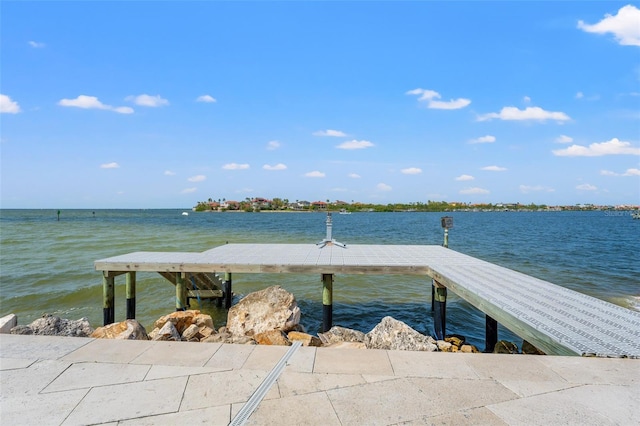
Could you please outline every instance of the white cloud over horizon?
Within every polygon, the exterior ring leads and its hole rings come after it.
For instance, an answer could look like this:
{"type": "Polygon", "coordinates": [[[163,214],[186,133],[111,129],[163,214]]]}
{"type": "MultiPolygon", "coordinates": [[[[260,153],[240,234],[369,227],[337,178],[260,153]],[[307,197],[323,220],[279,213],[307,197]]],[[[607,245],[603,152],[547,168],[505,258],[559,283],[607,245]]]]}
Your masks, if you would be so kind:
{"type": "Polygon", "coordinates": [[[488,190],[483,188],[477,187],[471,187],[469,188],[463,189],[459,191],[460,194],[467,195],[477,195],[488,194],[491,192],[488,190]]]}
{"type": "Polygon", "coordinates": [[[163,174],[166,176],[172,176],[176,175],[176,173],[170,170],[165,170],[163,174]]]}
{"type": "Polygon", "coordinates": [[[347,141],[340,144],[336,146],[336,148],[340,149],[349,150],[364,149],[375,146],[372,142],[365,140],[350,140],[352,141],[347,141]]]}
{"type": "Polygon", "coordinates": [[[621,176],[625,177],[632,176],[640,176],[640,169],[636,168],[629,168],[623,173],[617,173],[612,171],[606,170],[602,170],[601,169],[600,174],[606,176],[621,176]]]}
{"type": "Polygon", "coordinates": [[[187,177],[187,181],[192,182],[201,182],[207,179],[205,175],[196,175],[188,178],[187,177]]]}
{"type": "Polygon", "coordinates": [[[538,121],[543,122],[548,120],[560,122],[569,121],[570,117],[565,112],[559,112],[547,111],[539,107],[526,107],[523,111],[516,107],[503,107],[499,113],[489,113],[480,115],[477,117],[477,121],[489,121],[495,119],[507,121],[538,121]]]}
{"type": "Polygon", "coordinates": [[[216,103],[217,101],[216,99],[211,96],[207,94],[206,95],[202,95],[196,98],[196,102],[209,103],[216,103]]]}
{"type": "Polygon", "coordinates": [[[473,139],[468,142],[471,144],[492,143],[496,142],[496,137],[491,135],[488,135],[473,139]]]}
{"type": "Polygon", "coordinates": [[[593,185],[586,183],[585,184],[581,184],[576,186],[576,189],[586,191],[593,191],[597,190],[597,187],[593,185]]]}
{"type": "Polygon", "coordinates": [[[100,168],[105,169],[113,169],[120,168],[119,164],[116,162],[111,162],[109,163],[105,163],[100,165],[100,168]]]}
{"type": "Polygon", "coordinates": [[[182,194],[189,194],[194,193],[198,190],[197,189],[196,187],[189,187],[191,188],[186,188],[181,191],[182,194]]]}
{"type": "Polygon", "coordinates": [[[347,134],[341,131],[337,130],[328,129],[326,130],[321,130],[313,132],[314,137],[315,136],[336,137],[345,137],[348,135],[347,134]]]}
{"type": "Polygon", "coordinates": [[[21,108],[17,102],[12,100],[9,96],[4,94],[0,94],[0,113],[5,113],[16,114],[21,112],[21,108]]]}
{"type": "Polygon", "coordinates": [[[280,148],[281,144],[280,142],[276,140],[272,140],[267,143],[267,150],[275,150],[279,148],[280,148]]]}
{"type": "Polygon", "coordinates": [[[159,95],[154,96],[145,94],[141,94],[136,96],[132,95],[126,97],[125,100],[135,103],[136,105],[150,107],[158,107],[165,106],[169,105],[169,101],[163,98],[159,95]]]}
{"type": "Polygon", "coordinates": [[[434,109],[454,110],[463,108],[467,106],[471,103],[471,100],[464,98],[453,99],[448,101],[440,101],[441,95],[435,91],[427,89],[415,88],[404,93],[408,95],[419,95],[418,102],[427,102],[427,108],[434,109]]]}
{"type": "Polygon", "coordinates": [[[482,167],[481,170],[488,171],[502,172],[507,170],[507,168],[494,165],[490,166],[482,167]]]}
{"type": "Polygon", "coordinates": [[[318,171],[312,171],[304,174],[305,177],[316,178],[323,178],[326,176],[325,173],[318,171]]]}
{"type": "Polygon", "coordinates": [[[33,41],[28,41],[29,46],[30,46],[33,48],[43,48],[46,46],[45,43],[33,41]]]}
{"type": "Polygon", "coordinates": [[[422,173],[422,169],[415,167],[411,167],[409,168],[401,169],[401,172],[402,174],[413,175],[421,174],[422,173]]]}
{"type": "Polygon", "coordinates": [[[229,163],[224,165],[221,167],[225,170],[246,170],[250,168],[250,165],[245,163],[246,164],[231,163],[229,163]]]}
{"type": "Polygon", "coordinates": [[[384,183],[380,183],[376,185],[376,189],[380,191],[387,192],[392,190],[392,187],[389,185],[384,183]]]}
{"type": "Polygon", "coordinates": [[[536,185],[532,186],[528,185],[521,185],[520,184],[519,189],[523,194],[528,194],[532,192],[553,192],[556,191],[552,188],[547,187],[540,185],[536,185]]]}
{"type": "Polygon", "coordinates": [[[455,178],[456,181],[470,181],[475,179],[473,176],[464,174],[455,178]]]}
{"type": "Polygon", "coordinates": [[[608,14],[600,21],[595,24],[588,24],[581,20],[578,21],[577,28],[586,32],[600,34],[612,33],[619,45],[640,46],[640,10],[636,7],[632,5],[626,5],[619,9],[616,15],[608,14]]]}
{"type": "Polygon", "coordinates": [[[633,147],[630,142],[622,141],[616,138],[612,138],[611,140],[599,143],[593,143],[588,146],[576,145],[572,145],[565,149],[553,150],[552,152],[555,156],[559,156],[578,157],[576,156],[592,157],[610,155],[640,155],[640,147],[633,147]]]}
{"type": "Polygon", "coordinates": [[[263,169],[271,171],[275,171],[286,170],[287,168],[287,166],[286,165],[282,163],[279,163],[275,165],[269,165],[267,164],[263,165],[263,169]]]}
{"type": "Polygon", "coordinates": [[[347,176],[350,178],[358,179],[362,177],[358,174],[354,173],[349,173],[347,176]]]}
{"type": "Polygon", "coordinates": [[[555,142],[560,143],[569,143],[573,142],[573,138],[569,136],[563,135],[559,135],[555,140],[555,142]]]}
{"type": "Polygon", "coordinates": [[[65,107],[74,107],[84,109],[94,109],[107,110],[115,112],[122,114],[130,114],[134,112],[132,108],[124,106],[120,107],[114,107],[110,105],[104,104],[95,96],[81,95],[73,99],[68,99],[64,98],[59,101],[58,105],[65,107]]]}

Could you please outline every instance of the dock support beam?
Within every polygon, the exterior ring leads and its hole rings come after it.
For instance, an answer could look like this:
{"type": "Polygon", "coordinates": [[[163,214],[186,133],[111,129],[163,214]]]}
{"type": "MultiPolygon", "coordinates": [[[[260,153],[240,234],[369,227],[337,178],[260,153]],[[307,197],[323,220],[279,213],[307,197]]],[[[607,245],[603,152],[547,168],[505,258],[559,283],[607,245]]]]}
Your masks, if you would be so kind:
{"type": "Polygon", "coordinates": [[[136,295],[136,271],[131,271],[126,273],[126,319],[135,319],[136,295]]]}
{"type": "Polygon", "coordinates": [[[446,308],[447,288],[441,284],[434,280],[435,287],[434,316],[434,325],[436,337],[437,340],[443,340],[446,336],[446,308]]]}
{"type": "Polygon", "coordinates": [[[492,318],[488,315],[485,315],[486,326],[485,329],[485,348],[484,353],[492,353],[498,340],[498,324],[496,320],[492,318]]]}
{"type": "Polygon", "coordinates": [[[230,272],[226,272],[224,276],[223,286],[224,286],[223,290],[224,294],[224,303],[225,309],[229,309],[231,307],[232,303],[232,275],[230,272]]]}
{"type": "Polygon", "coordinates": [[[114,304],[115,300],[114,293],[114,285],[115,277],[108,274],[108,272],[104,272],[103,279],[103,325],[105,326],[111,324],[115,322],[115,313],[114,304]]]}
{"type": "Polygon", "coordinates": [[[326,332],[330,330],[332,326],[332,296],[333,278],[333,274],[322,274],[323,290],[323,317],[322,332],[326,332]]]}
{"type": "Polygon", "coordinates": [[[183,273],[176,273],[176,311],[182,311],[186,310],[186,288],[185,284],[184,279],[185,278],[183,273]]]}

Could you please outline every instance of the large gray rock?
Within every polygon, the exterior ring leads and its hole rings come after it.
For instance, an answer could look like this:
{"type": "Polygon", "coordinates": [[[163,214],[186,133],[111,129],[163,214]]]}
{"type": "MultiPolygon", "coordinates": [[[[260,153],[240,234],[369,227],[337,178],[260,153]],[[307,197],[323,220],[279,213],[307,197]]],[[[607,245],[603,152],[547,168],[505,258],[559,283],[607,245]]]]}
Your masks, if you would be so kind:
{"type": "Polygon", "coordinates": [[[388,316],[383,318],[379,324],[366,334],[365,341],[367,348],[372,349],[410,350],[413,351],[437,351],[436,341],[432,337],[421,334],[403,322],[388,316]]]}
{"type": "Polygon", "coordinates": [[[229,310],[226,327],[228,332],[235,336],[250,336],[270,330],[279,330],[285,332],[295,329],[299,325],[301,313],[294,296],[280,286],[273,286],[249,294],[229,310]]]}
{"type": "Polygon", "coordinates": [[[155,328],[149,335],[149,339],[156,341],[183,341],[180,333],[172,321],[168,321],[160,328],[155,328]]]}
{"type": "Polygon", "coordinates": [[[28,334],[41,335],[60,336],[83,337],[88,337],[92,334],[94,330],[91,326],[86,318],[82,318],[78,320],[72,320],[64,319],[46,313],[42,318],[37,319],[27,326],[14,327],[11,331],[12,334],[28,334]]]}
{"type": "Polygon", "coordinates": [[[365,335],[363,332],[338,326],[334,326],[326,332],[317,334],[324,345],[332,345],[337,343],[348,342],[361,342],[361,343],[365,341],[365,335]]]}

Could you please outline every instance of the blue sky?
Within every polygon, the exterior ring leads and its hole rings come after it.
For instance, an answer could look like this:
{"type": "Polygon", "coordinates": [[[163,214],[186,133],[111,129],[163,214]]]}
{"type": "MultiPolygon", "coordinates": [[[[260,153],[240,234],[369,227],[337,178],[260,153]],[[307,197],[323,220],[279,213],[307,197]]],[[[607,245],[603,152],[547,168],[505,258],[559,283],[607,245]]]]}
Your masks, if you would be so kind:
{"type": "Polygon", "coordinates": [[[640,204],[640,12],[638,4],[619,2],[114,2],[8,2],[2,2],[0,58],[1,182],[0,205],[4,208],[126,208],[187,207],[206,199],[243,200],[247,197],[357,201],[378,203],[443,201],[567,204],[640,204]]]}

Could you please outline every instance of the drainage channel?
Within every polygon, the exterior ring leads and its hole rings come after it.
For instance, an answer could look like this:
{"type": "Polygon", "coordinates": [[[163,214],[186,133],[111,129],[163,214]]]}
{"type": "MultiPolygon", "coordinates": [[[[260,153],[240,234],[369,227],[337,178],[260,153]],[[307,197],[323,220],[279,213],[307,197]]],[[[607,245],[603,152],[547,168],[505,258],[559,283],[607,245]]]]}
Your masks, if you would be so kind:
{"type": "Polygon", "coordinates": [[[269,373],[247,402],[231,421],[228,426],[240,426],[245,424],[245,423],[258,406],[264,397],[279,377],[287,363],[287,362],[302,345],[302,341],[296,341],[288,350],[269,373]]]}

